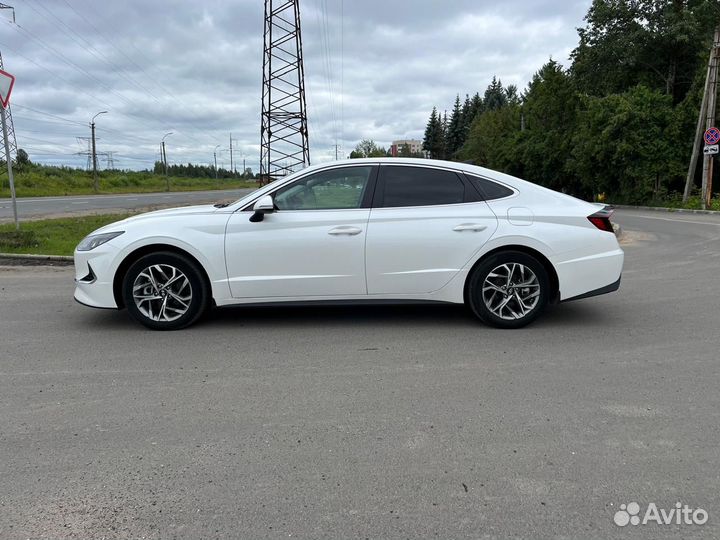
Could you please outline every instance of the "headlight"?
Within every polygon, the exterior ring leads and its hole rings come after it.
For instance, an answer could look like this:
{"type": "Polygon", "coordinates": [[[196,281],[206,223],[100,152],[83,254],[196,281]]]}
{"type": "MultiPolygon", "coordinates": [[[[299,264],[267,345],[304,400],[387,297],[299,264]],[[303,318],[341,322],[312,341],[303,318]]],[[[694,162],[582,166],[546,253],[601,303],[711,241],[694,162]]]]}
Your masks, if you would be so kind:
{"type": "Polygon", "coordinates": [[[111,240],[124,233],[124,231],[115,232],[103,233],[94,235],[90,235],[86,237],[81,241],[77,247],[77,251],[88,251],[92,250],[101,245],[111,240]]]}

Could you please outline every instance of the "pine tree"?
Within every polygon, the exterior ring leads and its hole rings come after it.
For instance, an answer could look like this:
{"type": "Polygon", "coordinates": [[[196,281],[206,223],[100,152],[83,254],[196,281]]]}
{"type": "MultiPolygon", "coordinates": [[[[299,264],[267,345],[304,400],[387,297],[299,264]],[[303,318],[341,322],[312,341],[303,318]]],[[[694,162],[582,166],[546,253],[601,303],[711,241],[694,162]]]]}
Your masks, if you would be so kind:
{"type": "Polygon", "coordinates": [[[483,102],[485,110],[488,111],[497,110],[507,105],[508,101],[507,95],[501,81],[494,76],[491,83],[486,90],[483,102]]]}
{"type": "Polygon", "coordinates": [[[451,157],[461,148],[465,138],[464,135],[464,126],[463,115],[459,94],[456,98],[447,129],[447,139],[446,137],[448,155],[451,157]]]}
{"type": "Polygon", "coordinates": [[[476,92],[471,101],[471,114],[472,118],[470,119],[470,123],[480,114],[484,111],[484,105],[483,100],[479,93],[480,92],[476,92]]]}
{"type": "Polygon", "coordinates": [[[462,109],[462,135],[463,145],[467,137],[469,130],[470,126],[474,118],[472,101],[467,93],[462,109]]]}
{"type": "Polygon", "coordinates": [[[443,159],[445,152],[445,138],[442,119],[438,113],[437,108],[434,106],[425,131],[423,143],[423,150],[427,152],[432,159],[443,159]]]}

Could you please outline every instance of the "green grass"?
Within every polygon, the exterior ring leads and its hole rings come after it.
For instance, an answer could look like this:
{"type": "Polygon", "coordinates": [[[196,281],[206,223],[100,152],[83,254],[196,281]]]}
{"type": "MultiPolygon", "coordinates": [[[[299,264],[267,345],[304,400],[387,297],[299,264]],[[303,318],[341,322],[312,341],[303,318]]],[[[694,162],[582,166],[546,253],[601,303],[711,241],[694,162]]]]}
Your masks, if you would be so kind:
{"type": "Polygon", "coordinates": [[[13,223],[0,225],[0,252],[7,253],[56,255],[72,255],[75,248],[82,238],[96,229],[105,225],[128,217],[131,214],[104,214],[72,218],[52,219],[27,222],[21,222],[21,234],[17,235],[13,223]]]}
{"type": "MultiPolygon", "coordinates": [[[[17,197],[32,197],[78,195],[94,194],[92,174],[81,170],[61,167],[30,165],[15,171],[14,176],[17,197]]],[[[145,171],[99,171],[99,194],[126,193],[144,193],[165,191],[167,187],[165,176],[145,171]]],[[[170,191],[191,191],[220,189],[257,188],[259,184],[253,180],[201,178],[175,177],[169,177],[170,191]]],[[[9,185],[7,173],[0,171],[0,198],[10,197],[9,185]]]]}

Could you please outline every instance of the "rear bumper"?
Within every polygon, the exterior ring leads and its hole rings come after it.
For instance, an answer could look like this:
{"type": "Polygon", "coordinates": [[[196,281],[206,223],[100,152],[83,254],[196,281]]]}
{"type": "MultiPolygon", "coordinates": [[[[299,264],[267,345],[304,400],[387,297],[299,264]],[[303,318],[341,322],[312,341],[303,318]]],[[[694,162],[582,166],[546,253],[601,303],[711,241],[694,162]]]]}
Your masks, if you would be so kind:
{"type": "Polygon", "coordinates": [[[601,295],[616,291],[620,288],[621,278],[618,278],[617,281],[611,284],[588,292],[569,298],[563,299],[562,302],[572,301],[601,295]]]}
{"type": "Polygon", "coordinates": [[[560,301],[562,301],[601,294],[617,290],[624,263],[624,254],[620,247],[607,251],[565,260],[559,262],[555,261],[554,265],[557,272],[560,292],[560,301]]]}

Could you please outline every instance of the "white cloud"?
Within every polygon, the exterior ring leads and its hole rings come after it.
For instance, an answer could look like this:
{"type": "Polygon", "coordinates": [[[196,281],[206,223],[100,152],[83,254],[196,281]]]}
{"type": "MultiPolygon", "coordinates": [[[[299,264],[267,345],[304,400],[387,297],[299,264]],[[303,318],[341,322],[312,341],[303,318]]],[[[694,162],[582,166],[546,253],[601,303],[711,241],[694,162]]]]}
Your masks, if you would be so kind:
{"type": "MultiPolygon", "coordinates": [[[[32,160],[84,165],[84,158],[72,154],[82,150],[75,138],[89,136],[88,121],[98,110],[110,111],[97,119],[100,150],[115,150],[117,164],[129,168],[149,167],[157,157],[160,140],[168,130],[175,134],[167,139],[169,161],[209,163],[215,144],[227,145],[230,131],[237,142],[235,155],[258,170],[262,47],[262,2],[258,0],[192,2],[133,0],[97,2],[92,0],[36,1],[16,4],[17,27],[0,20],[0,44],[6,69],[18,76],[12,102],[19,147],[27,148],[32,160]],[[71,122],[32,111],[28,107],[67,119],[71,122]]],[[[421,137],[431,107],[450,108],[456,94],[483,92],[493,75],[522,88],[550,56],[563,63],[578,40],[575,28],[580,25],[591,0],[488,1],[476,0],[393,2],[381,1],[301,0],[312,159],[316,162],[334,158],[335,138],[347,154],[361,138],[372,138],[384,146],[394,138],[421,137]]],[[[229,167],[227,151],[220,158],[229,167]]]]}

